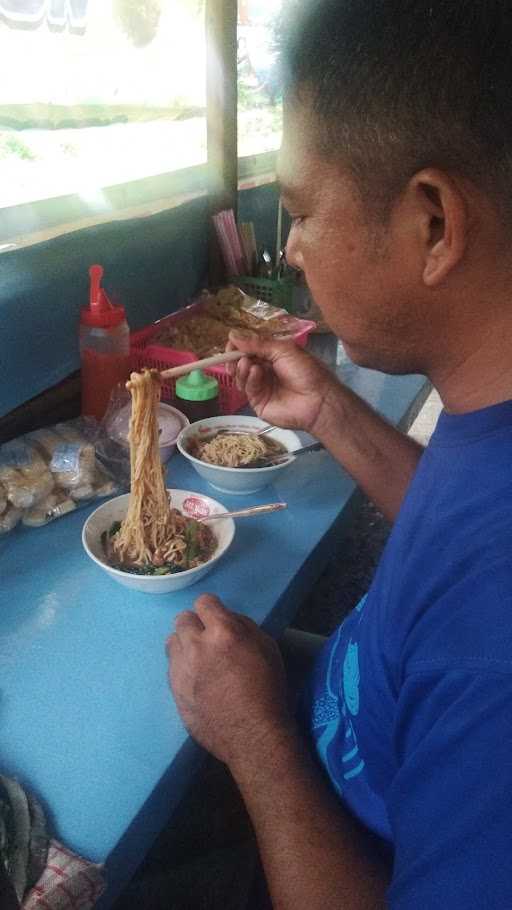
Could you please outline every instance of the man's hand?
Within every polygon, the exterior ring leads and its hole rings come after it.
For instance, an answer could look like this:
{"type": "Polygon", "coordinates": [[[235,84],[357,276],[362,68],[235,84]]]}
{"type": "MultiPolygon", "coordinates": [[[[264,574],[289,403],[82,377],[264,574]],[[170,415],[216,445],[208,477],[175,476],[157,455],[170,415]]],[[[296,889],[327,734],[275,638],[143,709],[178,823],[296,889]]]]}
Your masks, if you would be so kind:
{"type": "Polygon", "coordinates": [[[228,349],[237,349],[248,355],[227,366],[239,387],[245,391],[251,405],[259,417],[273,425],[306,430],[321,441],[389,520],[395,519],[423,451],[422,447],[412,439],[398,431],[384,420],[368,404],[341,382],[320,362],[290,341],[263,340],[255,333],[237,330],[230,332],[228,349]]]}
{"type": "Polygon", "coordinates": [[[287,709],[285,672],[278,647],[251,619],[228,611],[215,596],[204,594],[195,601],[195,612],[187,611],[177,616],[175,633],[167,640],[169,680],[180,714],[191,735],[204,747],[227,765],[245,761],[245,756],[263,755],[273,742],[294,725],[287,709]]]}
{"type": "Polygon", "coordinates": [[[375,910],[384,906],[384,893],[389,878],[386,870],[368,858],[359,827],[344,810],[315,765],[287,709],[284,667],[276,644],[249,619],[228,611],[213,595],[203,595],[195,602],[195,610],[178,615],[175,633],[168,638],[169,677],[179,711],[191,735],[230,768],[252,819],[274,907],[284,910],[336,910],[342,906],[354,910],[375,910]]]}
{"type": "Polygon", "coordinates": [[[251,406],[259,417],[277,426],[302,429],[315,434],[315,424],[330,391],[339,387],[339,383],[322,363],[301,349],[292,341],[277,341],[261,339],[256,333],[237,329],[229,334],[228,350],[239,350],[249,355],[240,359],[237,364],[228,364],[228,369],[240,389],[245,391],[251,406]]]}

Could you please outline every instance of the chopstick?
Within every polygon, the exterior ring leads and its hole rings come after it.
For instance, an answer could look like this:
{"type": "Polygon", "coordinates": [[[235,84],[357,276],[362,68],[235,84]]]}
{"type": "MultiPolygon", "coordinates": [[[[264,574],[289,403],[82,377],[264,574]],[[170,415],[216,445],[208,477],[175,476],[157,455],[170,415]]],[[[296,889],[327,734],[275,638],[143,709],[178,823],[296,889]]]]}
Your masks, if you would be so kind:
{"type": "Polygon", "coordinates": [[[221,353],[205,358],[159,372],[161,379],[165,380],[185,375],[196,369],[206,368],[230,362],[236,361],[244,356],[243,352],[237,351],[230,351],[221,353]]]}
{"type": "Polygon", "coordinates": [[[250,507],[225,513],[218,513],[199,519],[203,523],[218,519],[250,516],[283,510],[287,508],[287,503],[281,502],[274,503],[250,507]]]}

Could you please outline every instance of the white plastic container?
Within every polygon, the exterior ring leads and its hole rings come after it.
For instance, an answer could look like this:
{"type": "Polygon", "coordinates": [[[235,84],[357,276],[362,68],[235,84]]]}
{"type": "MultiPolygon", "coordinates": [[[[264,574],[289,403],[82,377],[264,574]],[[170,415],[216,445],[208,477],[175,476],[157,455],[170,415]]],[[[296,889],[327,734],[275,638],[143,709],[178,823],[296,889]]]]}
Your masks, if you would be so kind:
{"type": "MultiPolygon", "coordinates": [[[[163,465],[167,462],[176,449],[176,441],[181,431],[189,425],[189,420],[181,411],[163,402],[159,402],[157,419],[160,431],[159,444],[160,458],[163,465]]],[[[106,429],[110,437],[125,447],[129,448],[128,436],[132,405],[130,401],[111,417],[106,419],[106,429]]]]}

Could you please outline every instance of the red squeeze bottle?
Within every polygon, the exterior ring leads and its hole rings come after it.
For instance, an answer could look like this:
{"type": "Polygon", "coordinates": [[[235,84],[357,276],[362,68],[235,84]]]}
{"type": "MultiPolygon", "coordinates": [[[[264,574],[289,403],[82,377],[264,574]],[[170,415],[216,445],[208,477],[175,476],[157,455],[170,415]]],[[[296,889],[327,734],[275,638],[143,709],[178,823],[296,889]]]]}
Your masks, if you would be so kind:
{"type": "Polygon", "coordinates": [[[130,372],[130,335],[124,307],[113,305],[101,285],[104,269],[99,265],[92,265],[89,270],[90,280],[90,306],[81,308],[80,328],[81,385],[82,391],[82,415],[94,417],[101,421],[107,408],[111,392],[115,385],[128,379],[130,372]]]}

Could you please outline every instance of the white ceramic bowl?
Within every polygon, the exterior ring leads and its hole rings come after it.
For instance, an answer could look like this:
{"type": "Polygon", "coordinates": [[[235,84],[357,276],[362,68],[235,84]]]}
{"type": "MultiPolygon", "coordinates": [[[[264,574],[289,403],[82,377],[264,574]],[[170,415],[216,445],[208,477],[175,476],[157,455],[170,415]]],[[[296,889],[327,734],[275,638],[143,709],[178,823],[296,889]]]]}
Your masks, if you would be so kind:
{"type": "MultiPolygon", "coordinates": [[[[104,503],[91,514],[84,524],[82,535],[83,546],[88,556],[116,582],[130,588],[153,594],[161,594],[176,591],[194,584],[208,573],[227,550],[234,538],[235,526],[233,519],[228,518],[212,523],[211,528],[217,539],[217,547],[212,557],[206,562],[198,567],[171,575],[153,576],[136,575],[124,572],[112,567],[106,562],[101,540],[101,534],[110,528],[113,522],[123,520],[126,514],[130,494],[124,494],[104,503]]],[[[228,511],[224,506],[207,496],[187,491],[170,489],[172,505],[188,517],[199,518],[228,511]]]]}
{"type": "MultiPolygon", "coordinates": [[[[160,431],[159,445],[161,461],[164,465],[175,451],[177,438],[182,429],[189,425],[189,420],[181,411],[163,402],[159,402],[158,409],[158,420],[160,431]]],[[[131,400],[107,420],[106,427],[109,436],[124,447],[129,448],[128,436],[131,413],[131,400]]]]}
{"type": "MultiPolygon", "coordinates": [[[[248,432],[256,432],[268,425],[257,417],[237,415],[227,415],[205,419],[192,423],[179,434],[177,442],[178,451],[188,459],[195,469],[214,489],[230,494],[241,495],[257,492],[273,482],[291,467],[295,460],[292,456],[286,461],[276,465],[258,468],[233,468],[208,464],[190,454],[188,447],[192,438],[206,436],[220,429],[233,429],[248,432]]],[[[289,452],[301,447],[300,437],[290,430],[276,428],[265,435],[283,444],[289,452]]]]}

